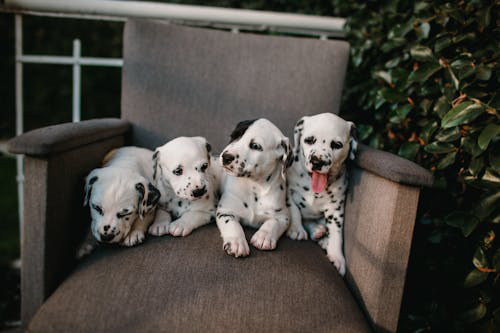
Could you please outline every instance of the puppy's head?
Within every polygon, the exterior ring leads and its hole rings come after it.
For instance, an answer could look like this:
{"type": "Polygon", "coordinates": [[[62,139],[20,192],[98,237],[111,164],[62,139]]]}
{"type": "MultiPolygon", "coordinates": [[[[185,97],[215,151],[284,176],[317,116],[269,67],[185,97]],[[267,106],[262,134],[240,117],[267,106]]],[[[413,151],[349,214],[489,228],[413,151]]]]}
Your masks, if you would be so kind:
{"type": "Polygon", "coordinates": [[[268,177],[277,167],[281,165],[283,171],[292,162],[292,154],[289,141],[275,125],[266,119],[259,119],[239,122],[231,135],[231,142],[224,149],[220,157],[225,171],[231,175],[239,177],[247,177],[255,179],[259,179],[263,177],[268,177]]]}
{"type": "Polygon", "coordinates": [[[324,113],[313,116],[301,118],[297,123],[294,129],[295,152],[296,160],[302,160],[308,172],[311,174],[313,191],[318,193],[323,191],[327,184],[328,176],[332,167],[341,165],[349,155],[353,159],[357,143],[353,136],[353,133],[355,128],[352,122],[346,121],[338,116],[331,113],[324,113]]]}
{"type": "Polygon", "coordinates": [[[143,177],[133,172],[112,168],[101,168],[93,170],[86,178],[84,205],[89,205],[92,219],[91,230],[95,238],[100,242],[115,243],[122,241],[128,234],[132,225],[136,218],[142,219],[155,208],[160,196],[160,192],[150,183],[143,177]]]}
{"type": "Polygon", "coordinates": [[[211,148],[206,139],[202,137],[179,137],[170,141],[161,147],[157,148],[153,156],[154,174],[155,179],[160,182],[167,181],[170,186],[178,197],[189,200],[195,200],[206,197],[211,190],[212,185],[208,173],[210,166],[210,154],[211,148]]]}

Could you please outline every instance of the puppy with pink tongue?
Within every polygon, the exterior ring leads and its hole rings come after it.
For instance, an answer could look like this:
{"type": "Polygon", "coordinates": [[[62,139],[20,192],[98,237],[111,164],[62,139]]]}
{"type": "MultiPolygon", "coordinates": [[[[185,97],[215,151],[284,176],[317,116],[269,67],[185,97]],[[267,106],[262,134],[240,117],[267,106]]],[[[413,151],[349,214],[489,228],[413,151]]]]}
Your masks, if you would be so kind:
{"type": "Polygon", "coordinates": [[[326,250],[328,258],[335,266],[341,275],[345,275],[345,260],[342,248],[345,193],[347,189],[347,177],[345,163],[347,158],[353,159],[357,144],[352,135],[354,124],[331,113],[324,113],[313,116],[301,118],[296,124],[294,130],[294,161],[291,167],[287,169],[288,193],[288,203],[290,207],[291,222],[287,234],[290,238],[300,240],[310,238],[317,241],[326,250]]]}

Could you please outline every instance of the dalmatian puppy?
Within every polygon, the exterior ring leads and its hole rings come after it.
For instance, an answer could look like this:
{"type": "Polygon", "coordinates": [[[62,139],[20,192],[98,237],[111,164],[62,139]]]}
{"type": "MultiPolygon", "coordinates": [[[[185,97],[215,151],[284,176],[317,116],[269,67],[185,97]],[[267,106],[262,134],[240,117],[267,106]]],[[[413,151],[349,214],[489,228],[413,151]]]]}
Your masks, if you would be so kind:
{"type": "Polygon", "coordinates": [[[318,240],[328,233],[319,243],[326,250],[328,258],[335,266],[341,275],[345,274],[345,260],[342,248],[345,193],[347,189],[347,176],[345,162],[348,157],[354,159],[357,143],[351,134],[355,125],[331,113],[325,113],[301,118],[296,124],[294,131],[294,162],[287,173],[291,223],[286,235],[293,239],[307,239],[308,232],[311,239],[318,240]],[[309,232],[304,229],[303,224],[309,232]]]}
{"type": "Polygon", "coordinates": [[[217,208],[216,221],[223,240],[223,248],[227,254],[237,257],[244,257],[250,254],[249,247],[241,223],[258,229],[249,242],[260,250],[275,250],[279,238],[287,230],[289,223],[289,214],[286,205],[286,184],[285,169],[292,161],[292,153],[289,141],[275,125],[266,119],[259,119],[240,122],[231,135],[231,141],[220,156],[224,170],[227,174],[224,182],[222,195],[217,208]]]}
{"type": "Polygon", "coordinates": [[[211,148],[206,139],[202,137],[179,137],[156,149],[153,155],[153,162],[155,183],[161,193],[158,212],[154,222],[149,229],[149,233],[156,236],[168,234],[175,236],[186,236],[196,229],[214,220],[220,180],[222,171],[215,158],[210,155],[211,148]]]}
{"type": "Polygon", "coordinates": [[[118,243],[125,246],[132,246],[143,242],[149,226],[154,218],[157,203],[160,197],[160,193],[153,184],[152,151],[143,148],[133,147],[124,147],[112,151],[105,156],[103,168],[93,169],[86,178],[84,205],[90,206],[92,222],[91,227],[91,233],[97,241],[105,243],[118,243]]]}

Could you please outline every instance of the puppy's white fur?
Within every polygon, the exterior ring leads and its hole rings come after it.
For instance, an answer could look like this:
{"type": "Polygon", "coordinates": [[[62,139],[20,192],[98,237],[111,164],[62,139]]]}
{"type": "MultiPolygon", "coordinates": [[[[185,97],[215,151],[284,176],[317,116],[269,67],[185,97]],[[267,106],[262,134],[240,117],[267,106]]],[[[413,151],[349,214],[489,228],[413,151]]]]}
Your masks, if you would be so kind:
{"type": "Polygon", "coordinates": [[[160,236],[169,233],[174,236],[187,236],[195,229],[214,220],[221,174],[221,169],[216,160],[210,153],[210,146],[204,137],[179,137],[156,149],[153,159],[155,183],[161,193],[161,198],[155,222],[149,229],[149,233],[156,236],[160,236]]]}
{"type": "Polygon", "coordinates": [[[152,151],[136,147],[124,147],[111,151],[105,158],[105,162],[102,168],[95,169],[86,177],[84,206],[89,204],[92,218],[91,229],[92,234],[99,242],[118,243],[127,246],[132,246],[140,243],[144,240],[147,229],[154,218],[155,210],[160,193],[151,183],[153,179],[152,168],[152,151]]]}
{"type": "Polygon", "coordinates": [[[320,245],[326,249],[329,260],[333,262],[341,275],[345,275],[345,260],[342,249],[345,194],[347,187],[347,174],[344,162],[349,155],[354,158],[353,154],[356,148],[356,142],[351,135],[354,124],[330,113],[325,113],[309,117],[303,117],[297,123],[294,130],[294,162],[287,173],[291,220],[287,235],[293,239],[306,239],[307,235],[302,222],[308,230],[311,238],[316,240],[320,238],[328,231],[328,236],[320,241],[320,245]],[[313,171],[327,176],[326,188],[318,193],[314,193],[311,177],[313,171]]]}
{"type": "Polygon", "coordinates": [[[231,136],[232,141],[223,151],[221,155],[221,161],[227,174],[223,187],[222,195],[217,210],[216,221],[222,237],[224,250],[230,255],[237,257],[249,256],[250,252],[241,223],[258,229],[251,239],[250,243],[260,250],[271,250],[275,248],[278,240],[286,230],[289,223],[288,210],[286,206],[286,182],[284,170],[291,154],[289,141],[274,124],[264,118],[254,121],[247,121],[239,123],[231,136]],[[229,163],[228,156],[235,157],[229,163]]]}

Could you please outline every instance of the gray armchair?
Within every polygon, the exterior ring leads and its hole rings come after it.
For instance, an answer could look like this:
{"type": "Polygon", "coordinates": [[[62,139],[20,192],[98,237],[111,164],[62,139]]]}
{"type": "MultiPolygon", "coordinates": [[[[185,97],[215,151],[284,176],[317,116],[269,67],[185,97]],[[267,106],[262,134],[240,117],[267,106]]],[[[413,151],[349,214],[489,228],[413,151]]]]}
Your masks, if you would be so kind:
{"type": "Polygon", "coordinates": [[[292,241],[283,236],[274,252],[262,252],[252,248],[250,258],[236,259],[225,255],[217,228],[212,224],[199,229],[186,238],[149,237],[144,244],[133,248],[102,246],[81,262],[75,262],[74,253],[90,221],[87,210],[83,208],[83,178],[110,149],[129,144],[153,148],[178,135],[201,135],[207,137],[216,151],[220,151],[234,125],[244,119],[267,117],[290,136],[295,121],[304,115],[338,111],[349,51],[347,42],[246,34],[185,27],[150,21],[130,21],[125,24],[121,119],[100,119],[58,125],[32,131],[10,141],[11,152],[25,155],[25,203],[22,256],[22,323],[31,332],[53,332],[290,331],[359,332],[373,330],[394,332],[397,326],[420,187],[432,185],[432,175],[414,163],[362,145],[350,175],[350,189],[346,203],[345,248],[348,272],[343,280],[318,245],[310,241],[292,241]]]}

